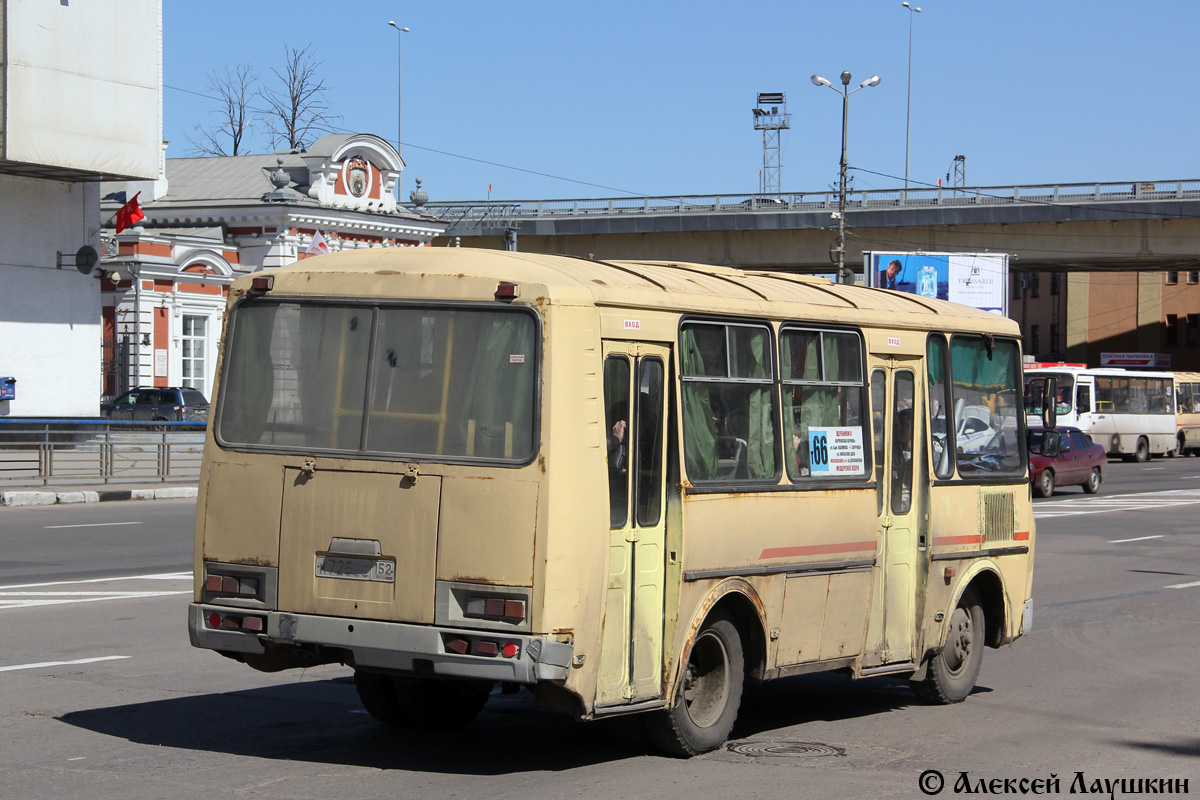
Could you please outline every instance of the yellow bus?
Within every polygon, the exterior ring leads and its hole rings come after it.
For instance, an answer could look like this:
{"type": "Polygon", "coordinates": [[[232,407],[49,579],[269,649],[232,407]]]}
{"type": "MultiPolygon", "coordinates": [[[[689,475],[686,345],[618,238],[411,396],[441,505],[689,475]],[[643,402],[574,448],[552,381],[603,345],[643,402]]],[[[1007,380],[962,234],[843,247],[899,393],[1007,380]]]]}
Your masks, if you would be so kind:
{"type": "Polygon", "coordinates": [[[497,684],[532,689],[541,707],[588,719],[638,712],[661,751],[682,757],[714,749],[729,737],[745,684],[813,671],[908,677],[918,697],[935,704],[962,701],[973,689],[985,648],[1007,645],[1031,628],[1034,528],[1028,476],[1018,327],[1007,318],[915,295],[831,284],[821,279],[691,264],[603,261],[473,249],[412,249],[344,252],[237,279],[232,288],[197,504],[194,599],[188,616],[191,641],[266,671],[339,662],[352,668],[364,707],[379,720],[405,726],[455,726],[473,720],[497,684]]]}
{"type": "Polygon", "coordinates": [[[1180,455],[1200,455],[1200,373],[1192,372],[1174,372],[1177,403],[1176,413],[1177,433],[1177,442],[1176,453],[1180,455]]]}

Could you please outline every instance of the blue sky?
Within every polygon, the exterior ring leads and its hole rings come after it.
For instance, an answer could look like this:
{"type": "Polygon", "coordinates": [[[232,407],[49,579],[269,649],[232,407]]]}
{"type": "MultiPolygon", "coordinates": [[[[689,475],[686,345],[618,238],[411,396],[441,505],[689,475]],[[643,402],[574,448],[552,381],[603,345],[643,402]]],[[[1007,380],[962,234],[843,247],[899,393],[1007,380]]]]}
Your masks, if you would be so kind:
{"type": "MultiPolygon", "coordinates": [[[[413,4],[395,0],[199,2],[164,0],[164,132],[170,157],[196,155],[187,140],[195,125],[216,122],[206,74],[246,62],[264,78],[283,66],[285,45],[312,48],[329,89],[327,98],[343,130],[396,137],[397,35],[388,20],[410,28],[402,44],[404,193],[420,178],[433,200],[469,200],[503,200],[756,192],[762,163],[762,139],[750,115],[758,92],[786,92],[793,127],[781,136],[781,184],[785,192],[819,191],[836,184],[841,134],[841,97],[809,80],[817,72],[836,83],[843,69],[853,73],[852,88],[875,73],[883,80],[850,98],[848,156],[857,189],[885,189],[904,185],[909,13],[898,0],[842,0],[734,3],[663,0],[584,2],[446,0],[413,4]]],[[[954,156],[963,154],[968,186],[1186,179],[1200,174],[1200,113],[1193,73],[1195,31],[1200,30],[1200,4],[1193,0],[1157,0],[1153,3],[931,0],[913,20],[910,177],[913,185],[934,184],[952,170],[954,156]]],[[[250,152],[268,152],[270,143],[251,134],[250,152]]]]}

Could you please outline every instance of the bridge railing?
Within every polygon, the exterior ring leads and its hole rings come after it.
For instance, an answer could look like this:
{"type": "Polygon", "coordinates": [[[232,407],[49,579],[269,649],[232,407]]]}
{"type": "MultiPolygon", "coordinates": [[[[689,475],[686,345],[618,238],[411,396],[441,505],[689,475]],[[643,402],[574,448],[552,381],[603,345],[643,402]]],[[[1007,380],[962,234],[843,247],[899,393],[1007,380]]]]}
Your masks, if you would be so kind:
{"type": "MultiPolygon", "coordinates": [[[[817,211],[837,209],[838,192],[829,191],[803,193],[694,195],[506,201],[454,201],[430,202],[421,207],[424,212],[453,223],[452,227],[503,226],[522,219],[647,215],[817,211]]],[[[850,210],[1003,205],[1022,203],[1082,205],[1097,203],[1183,199],[1200,200],[1200,179],[1183,180],[975,187],[921,187],[889,189],[855,190],[847,192],[846,205],[850,210]]]]}
{"type": "Polygon", "coordinates": [[[165,482],[198,479],[205,435],[203,423],[77,422],[42,422],[6,420],[0,424],[0,487],[26,485],[69,485],[165,482]]]}

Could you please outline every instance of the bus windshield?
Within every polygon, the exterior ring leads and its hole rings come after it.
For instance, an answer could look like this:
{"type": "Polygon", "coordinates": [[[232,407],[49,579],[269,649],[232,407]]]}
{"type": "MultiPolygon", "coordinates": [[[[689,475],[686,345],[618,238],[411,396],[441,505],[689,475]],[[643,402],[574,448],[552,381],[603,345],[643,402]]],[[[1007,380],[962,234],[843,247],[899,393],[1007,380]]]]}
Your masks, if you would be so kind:
{"type": "Polygon", "coordinates": [[[327,450],[429,458],[527,460],[534,456],[535,396],[537,364],[535,317],[528,312],[471,308],[374,307],[356,304],[251,301],[236,307],[231,321],[223,397],[215,433],[224,446],[298,450],[327,450]]]}

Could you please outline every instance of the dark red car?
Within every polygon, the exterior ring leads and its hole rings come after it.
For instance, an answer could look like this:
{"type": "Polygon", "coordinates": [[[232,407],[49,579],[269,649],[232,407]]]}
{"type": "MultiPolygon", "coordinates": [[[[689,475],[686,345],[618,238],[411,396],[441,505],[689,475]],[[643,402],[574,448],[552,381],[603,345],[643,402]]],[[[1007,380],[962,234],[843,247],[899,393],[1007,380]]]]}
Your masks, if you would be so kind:
{"type": "Polygon", "coordinates": [[[1036,495],[1047,498],[1052,495],[1057,485],[1081,485],[1086,493],[1097,493],[1106,472],[1107,458],[1104,447],[1093,443],[1087,434],[1074,427],[1061,426],[1048,431],[1040,427],[1029,427],[1028,432],[1028,446],[1030,462],[1030,476],[1036,495]]]}

